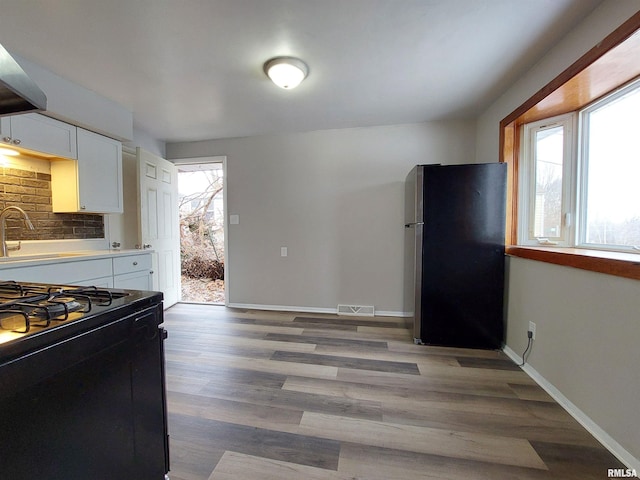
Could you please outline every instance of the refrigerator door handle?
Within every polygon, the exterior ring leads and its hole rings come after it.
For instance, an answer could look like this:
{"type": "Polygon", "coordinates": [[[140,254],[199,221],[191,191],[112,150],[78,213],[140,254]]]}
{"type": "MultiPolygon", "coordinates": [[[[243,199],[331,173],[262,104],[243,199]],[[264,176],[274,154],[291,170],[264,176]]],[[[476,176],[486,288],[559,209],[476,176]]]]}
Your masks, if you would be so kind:
{"type": "Polygon", "coordinates": [[[408,223],[403,226],[406,228],[410,228],[419,225],[424,225],[424,222],[411,222],[413,223],[408,223]]]}

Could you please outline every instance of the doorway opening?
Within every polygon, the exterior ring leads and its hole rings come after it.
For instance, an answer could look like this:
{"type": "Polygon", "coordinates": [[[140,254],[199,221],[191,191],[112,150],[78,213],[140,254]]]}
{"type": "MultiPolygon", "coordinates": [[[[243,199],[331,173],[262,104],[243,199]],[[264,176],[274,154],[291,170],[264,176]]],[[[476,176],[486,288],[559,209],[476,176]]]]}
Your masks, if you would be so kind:
{"type": "Polygon", "coordinates": [[[225,246],[224,169],[223,163],[177,164],[178,171],[181,277],[181,301],[194,303],[225,304],[225,246]]]}

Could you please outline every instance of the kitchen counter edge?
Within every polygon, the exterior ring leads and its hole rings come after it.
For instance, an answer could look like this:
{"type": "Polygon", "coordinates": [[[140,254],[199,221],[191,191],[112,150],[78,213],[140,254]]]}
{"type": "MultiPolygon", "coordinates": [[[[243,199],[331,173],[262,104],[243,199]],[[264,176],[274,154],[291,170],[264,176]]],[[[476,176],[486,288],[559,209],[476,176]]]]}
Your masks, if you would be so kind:
{"type": "Polygon", "coordinates": [[[23,266],[40,265],[56,263],[63,263],[124,256],[129,256],[150,253],[154,250],[128,249],[122,250],[98,250],[76,251],[36,254],[20,256],[6,257],[0,258],[0,270],[8,268],[14,268],[17,266],[23,266]]]}

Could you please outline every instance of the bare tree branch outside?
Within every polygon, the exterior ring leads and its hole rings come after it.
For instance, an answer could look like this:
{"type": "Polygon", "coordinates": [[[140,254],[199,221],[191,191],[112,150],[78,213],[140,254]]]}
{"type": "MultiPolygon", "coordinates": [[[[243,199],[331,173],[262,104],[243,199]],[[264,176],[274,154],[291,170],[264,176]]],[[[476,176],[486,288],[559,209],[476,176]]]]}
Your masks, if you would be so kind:
{"type": "Polygon", "coordinates": [[[182,301],[210,303],[224,303],[224,225],[222,168],[211,167],[212,169],[192,171],[179,171],[180,194],[179,199],[182,287],[182,301]]]}

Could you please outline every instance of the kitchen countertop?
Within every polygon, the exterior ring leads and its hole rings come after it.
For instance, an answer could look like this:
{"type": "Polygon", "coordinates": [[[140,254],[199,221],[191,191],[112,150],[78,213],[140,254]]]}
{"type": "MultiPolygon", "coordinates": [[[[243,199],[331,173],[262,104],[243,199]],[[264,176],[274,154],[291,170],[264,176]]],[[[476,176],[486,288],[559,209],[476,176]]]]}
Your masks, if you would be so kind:
{"type": "Polygon", "coordinates": [[[0,269],[21,266],[39,265],[44,264],[96,259],[149,253],[153,250],[127,249],[121,250],[94,250],[44,253],[23,255],[17,255],[5,257],[0,257],[0,269]]]}

